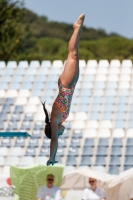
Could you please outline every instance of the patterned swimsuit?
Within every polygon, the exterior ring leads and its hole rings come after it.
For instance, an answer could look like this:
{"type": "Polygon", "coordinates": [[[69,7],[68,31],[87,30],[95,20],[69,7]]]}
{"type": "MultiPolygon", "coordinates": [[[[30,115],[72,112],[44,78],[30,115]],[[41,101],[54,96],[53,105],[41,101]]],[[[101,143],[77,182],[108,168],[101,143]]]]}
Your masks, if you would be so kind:
{"type": "Polygon", "coordinates": [[[70,88],[66,88],[62,85],[61,85],[60,81],[58,81],[59,93],[56,99],[55,98],[55,103],[57,104],[60,109],[61,113],[61,123],[62,123],[66,120],[69,115],[69,114],[71,103],[72,98],[76,83],[73,84],[72,88],[68,89],[70,88]]]}

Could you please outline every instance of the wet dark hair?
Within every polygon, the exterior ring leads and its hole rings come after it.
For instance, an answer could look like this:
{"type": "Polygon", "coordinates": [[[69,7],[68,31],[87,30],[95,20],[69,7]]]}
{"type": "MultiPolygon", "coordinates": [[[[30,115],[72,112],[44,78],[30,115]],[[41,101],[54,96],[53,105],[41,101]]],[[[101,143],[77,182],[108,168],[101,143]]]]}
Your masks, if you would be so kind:
{"type": "Polygon", "coordinates": [[[51,139],[51,129],[49,117],[48,112],[45,106],[45,101],[43,104],[42,102],[44,112],[46,116],[45,121],[46,125],[45,126],[44,132],[46,136],[50,139],[51,139]]]}

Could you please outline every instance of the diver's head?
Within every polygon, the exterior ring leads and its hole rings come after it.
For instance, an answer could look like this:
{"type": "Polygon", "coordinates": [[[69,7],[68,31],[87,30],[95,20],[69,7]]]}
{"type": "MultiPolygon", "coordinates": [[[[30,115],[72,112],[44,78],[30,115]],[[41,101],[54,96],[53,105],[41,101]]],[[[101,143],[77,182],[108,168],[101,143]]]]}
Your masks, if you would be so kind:
{"type": "MultiPolygon", "coordinates": [[[[52,132],[51,128],[51,124],[49,118],[48,112],[45,106],[45,102],[43,103],[42,103],[45,114],[46,115],[45,122],[46,123],[44,131],[45,135],[50,139],[51,139],[51,132],[52,132]]],[[[58,125],[58,136],[62,135],[64,131],[65,127],[62,125],[58,125]]]]}
{"type": "MultiPolygon", "coordinates": [[[[46,136],[50,139],[51,139],[51,128],[50,121],[49,123],[45,125],[45,127],[44,131],[46,136]]],[[[62,125],[58,125],[58,137],[62,135],[65,129],[66,128],[62,125]]]]}

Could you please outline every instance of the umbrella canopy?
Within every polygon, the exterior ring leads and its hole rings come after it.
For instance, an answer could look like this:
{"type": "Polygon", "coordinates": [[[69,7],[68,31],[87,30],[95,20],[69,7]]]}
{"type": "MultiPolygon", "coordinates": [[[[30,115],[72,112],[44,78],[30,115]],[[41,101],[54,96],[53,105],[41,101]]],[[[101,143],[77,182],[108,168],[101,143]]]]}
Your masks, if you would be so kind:
{"type": "Polygon", "coordinates": [[[10,171],[10,175],[12,183],[13,186],[15,187],[14,192],[15,194],[19,195],[19,198],[23,200],[30,200],[28,199],[36,200],[37,191],[41,186],[46,185],[46,178],[48,174],[53,174],[55,178],[54,185],[58,186],[58,188],[61,184],[62,177],[64,168],[64,165],[58,165],[52,166],[40,165],[39,164],[32,166],[23,168],[15,167],[16,166],[11,166],[10,171]]]}
{"type": "Polygon", "coordinates": [[[125,171],[124,171],[119,174],[119,176],[117,176],[114,180],[113,179],[109,185],[110,188],[122,183],[126,181],[130,181],[128,180],[133,181],[133,168],[130,169],[125,171]]]}
{"type": "Polygon", "coordinates": [[[130,196],[133,191],[133,168],[130,169],[120,173],[119,176],[117,176],[114,180],[113,179],[110,183],[108,187],[111,189],[112,188],[119,188],[118,192],[117,190],[118,195],[118,199],[121,200],[119,199],[129,200],[130,198],[130,196]]]}
{"type": "Polygon", "coordinates": [[[112,200],[110,199],[117,200],[118,200],[118,196],[116,192],[118,189],[117,187],[113,188],[108,188],[109,183],[115,178],[118,176],[108,174],[103,172],[91,170],[87,169],[89,170],[77,170],[69,173],[63,177],[63,179],[61,187],[62,190],[66,190],[70,189],[77,190],[83,190],[89,186],[88,180],[89,178],[93,178],[97,179],[97,186],[103,188],[105,190],[106,196],[106,200],[112,200]]]}
{"type": "Polygon", "coordinates": [[[77,170],[69,173],[63,177],[62,186],[61,184],[61,189],[67,190],[69,189],[80,190],[84,189],[89,186],[88,180],[90,177],[93,178],[97,179],[98,186],[103,187],[105,189],[107,188],[109,183],[110,183],[112,179],[113,181],[114,176],[112,176],[108,174],[101,172],[97,171],[93,171],[88,169],[89,170],[77,170]]]}

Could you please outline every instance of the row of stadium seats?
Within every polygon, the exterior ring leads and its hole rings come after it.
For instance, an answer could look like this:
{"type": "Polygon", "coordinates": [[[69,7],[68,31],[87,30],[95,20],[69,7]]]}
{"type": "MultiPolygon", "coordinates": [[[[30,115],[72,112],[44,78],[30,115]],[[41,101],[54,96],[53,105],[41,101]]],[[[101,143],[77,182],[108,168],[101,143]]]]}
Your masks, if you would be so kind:
{"type": "MultiPolygon", "coordinates": [[[[111,142],[111,148],[116,147],[121,147],[125,146],[123,142],[123,138],[107,138],[102,137],[98,138],[98,142],[96,143],[95,139],[93,138],[85,138],[85,140],[83,146],[86,147],[93,147],[97,144],[97,147],[108,147],[111,142]]],[[[1,138],[1,144],[0,148],[3,147],[12,147],[10,146],[24,147],[25,145],[25,140],[22,138],[17,138],[13,146],[11,140],[12,139],[5,137],[7,138],[1,138]]],[[[49,139],[45,137],[42,142],[42,144],[39,143],[39,139],[32,136],[29,141],[28,146],[31,147],[38,147],[42,145],[42,147],[49,147],[50,141],[49,139]]],[[[76,135],[72,135],[71,141],[69,141],[70,145],[70,146],[79,147],[81,146],[82,139],[83,135],[79,137],[76,137],[76,135]]],[[[67,145],[67,140],[68,136],[66,139],[63,135],[63,137],[60,137],[58,143],[60,148],[61,147],[66,147],[67,145]]],[[[133,146],[133,138],[129,137],[131,138],[127,138],[126,147],[130,147],[133,146]]],[[[105,154],[108,152],[104,152],[105,154]]],[[[124,140],[125,142],[125,137],[124,140]]],[[[18,148],[13,148],[16,149],[18,148]]],[[[1,155],[1,151],[0,153],[1,155]]]]}
{"type": "MultiPolygon", "coordinates": [[[[133,166],[133,159],[132,155],[133,147],[133,88],[132,69],[133,65],[131,60],[123,60],[120,64],[120,60],[112,60],[110,63],[106,60],[101,60],[98,62],[94,60],[85,61],[81,59],[79,63],[80,69],[80,76],[74,94],[72,102],[70,115],[64,125],[66,129],[62,136],[59,139],[59,146],[56,159],[61,163],[77,168],[84,167],[97,168],[101,165],[101,169],[112,174],[116,174],[133,166]]],[[[52,103],[58,92],[58,86],[57,84],[58,78],[63,69],[64,63],[60,59],[52,62],[48,61],[38,62],[40,61],[32,61],[29,63],[26,61],[21,61],[18,63],[10,60],[7,64],[0,60],[0,131],[26,131],[32,135],[31,138],[0,138],[0,168],[2,172],[8,166],[12,164],[22,166],[31,165],[37,162],[44,164],[48,158],[49,154],[49,148],[50,140],[44,136],[44,125],[45,117],[41,102],[46,100],[47,107],[50,111],[52,103]]]]}
{"type": "MultiPolygon", "coordinates": [[[[6,63],[4,61],[0,61],[0,68],[6,68],[4,67],[11,68],[15,68],[19,67],[20,68],[26,68],[30,67],[31,68],[38,68],[42,67],[43,68],[50,68],[52,65],[55,68],[59,68],[63,67],[63,61],[61,60],[56,60],[52,63],[48,60],[43,61],[40,63],[41,62],[34,60],[36,61],[31,61],[29,65],[28,61],[20,61],[17,65],[17,62],[15,61],[9,61],[6,66],[6,63]]],[[[102,67],[106,68],[110,67],[108,66],[118,68],[122,66],[123,67],[132,67],[132,61],[130,60],[123,60],[121,64],[119,60],[112,60],[111,59],[110,64],[108,60],[101,60],[98,62],[95,60],[88,60],[87,64],[85,60],[80,60],[79,63],[80,67],[84,68],[85,66],[90,67],[90,66],[94,68],[98,67],[102,67]]]]}
{"type": "MultiPolygon", "coordinates": [[[[84,143],[80,134],[79,138],[75,137],[71,137],[71,141],[69,136],[66,138],[59,138],[59,148],[57,154],[57,159],[63,164],[65,160],[66,165],[70,166],[72,165],[76,166],[80,165],[86,165],[92,167],[96,165],[103,165],[107,170],[111,166],[124,167],[124,169],[128,167],[133,165],[133,158],[132,154],[133,146],[133,138],[95,138],[84,138],[84,143]]],[[[0,166],[8,165],[10,160],[16,165],[21,165],[20,161],[27,158],[24,157],[34,157],[38,160],[38,157],[44,157],[49,155],[49,144],[50,140],[46,138],[42,141],[43,135],[40,140],[36,138],[32,138],[27,141],[28,139],[18,138],[11,142],[13,139],[5,138],[1,139],[0,156],[3,161],[0,166]]],[[[35,158],[29,160],[35,161],[35,158]]],[[[26,164],[21,164],[26,166],[26,164]]]]}
{"type": "MultiPolygon", "coordinates": [[[[10,157],[7,159],[3,158],[5,157],[0,157],[0,166],[11,166],[9,165],[23,166],[32,165],[36,163],[42,163],[44,164],[45,162],[41,156],[37,157],[37,159],[35,159],[31,156],[26,156],[21,159],[18,157],[17,157],[13,156],[15,157],[10,157]]],[[[112,174],[118,174],[120,171],[121,160],[120,157],[116,156],[112,156],[110,159],[110,161],[108,167],[108,172],[112,174]]],[[[106,166],[106,158],[102,156],[97,156],[96,159],[94,163],[94,167],[93,168],[96,166],[103,166],[103,169],[106,170],[105,168],[106,166]]],[[[123,166],[122,170],[126,170],[132,167],[133,167],[133,157],[131,156],[127,156],[126,158],[125,156],[124,168],[123,166]]],[[[92,164],[91,157],[86,156],[82,156],[80,161],[79,166],[91,166],[92,164]]],[[[77,158],[73,156],[68,156],[65,163],[67,167],[68,166],[76,166],[78,165],[77,158]]],[[[62,163],[62,158],[60,157],[55,158],[60,162],[58,163],[62,163]]]]}
{"type": "MultiPolygon", "coordinates": [[[[16,130],[20,131],[24,130],[32,132],[32,130],[43,130],[44,128],[44,122],[41,121],[32,122],[28,121],[25,120],[21,122],[21,123],[14,120],[15,121],[10,120],[6,122],[5,123],[3,117],[7,115],[3,115],[1,120],[0,123],[0,130],[7,131],[12,131],[16,130]]],[[[107,126],[102,128],[98,128],[102,131],[100,131],[100,134],[104,133],[105,131],[110,135],[112,134],[111,130],[108,130],[109,129],[114,129],[112,128],[119,129],[133,129],[133,120],[128,121],[124,121],[124,119],[125,118],[116,120],[114,124],[111,124],[111,126],[107,128],[107,126]],[[102,130],[103,129],[107,129],[107,130],[102,130]]],[[[90,129],[86,127],[86,123],[85,121],[75,120],[72,125],[73,130],[74,129],[78,128],[79,129],[84,129],[84,130],[86,133],[87,136],[87,132],[90,132],[96,135],[99,135],[99,131],[98,133],[97,130],[90,130],[91,128],[90,129]]],[[[89,119],[91,120],[98,120],[100,119],[95,117],[91,118],[89,119]]],[[[103,119],[105,119],[105,123],[108,122],[112,122],[106,120],[108,119],[107,117],[103,119]]],[[[89,120],[87,125],[89,126],[89,120]]],[[[43,119],[43,121],[44,121],[43,117],[41,120],[43,119]]]]}

